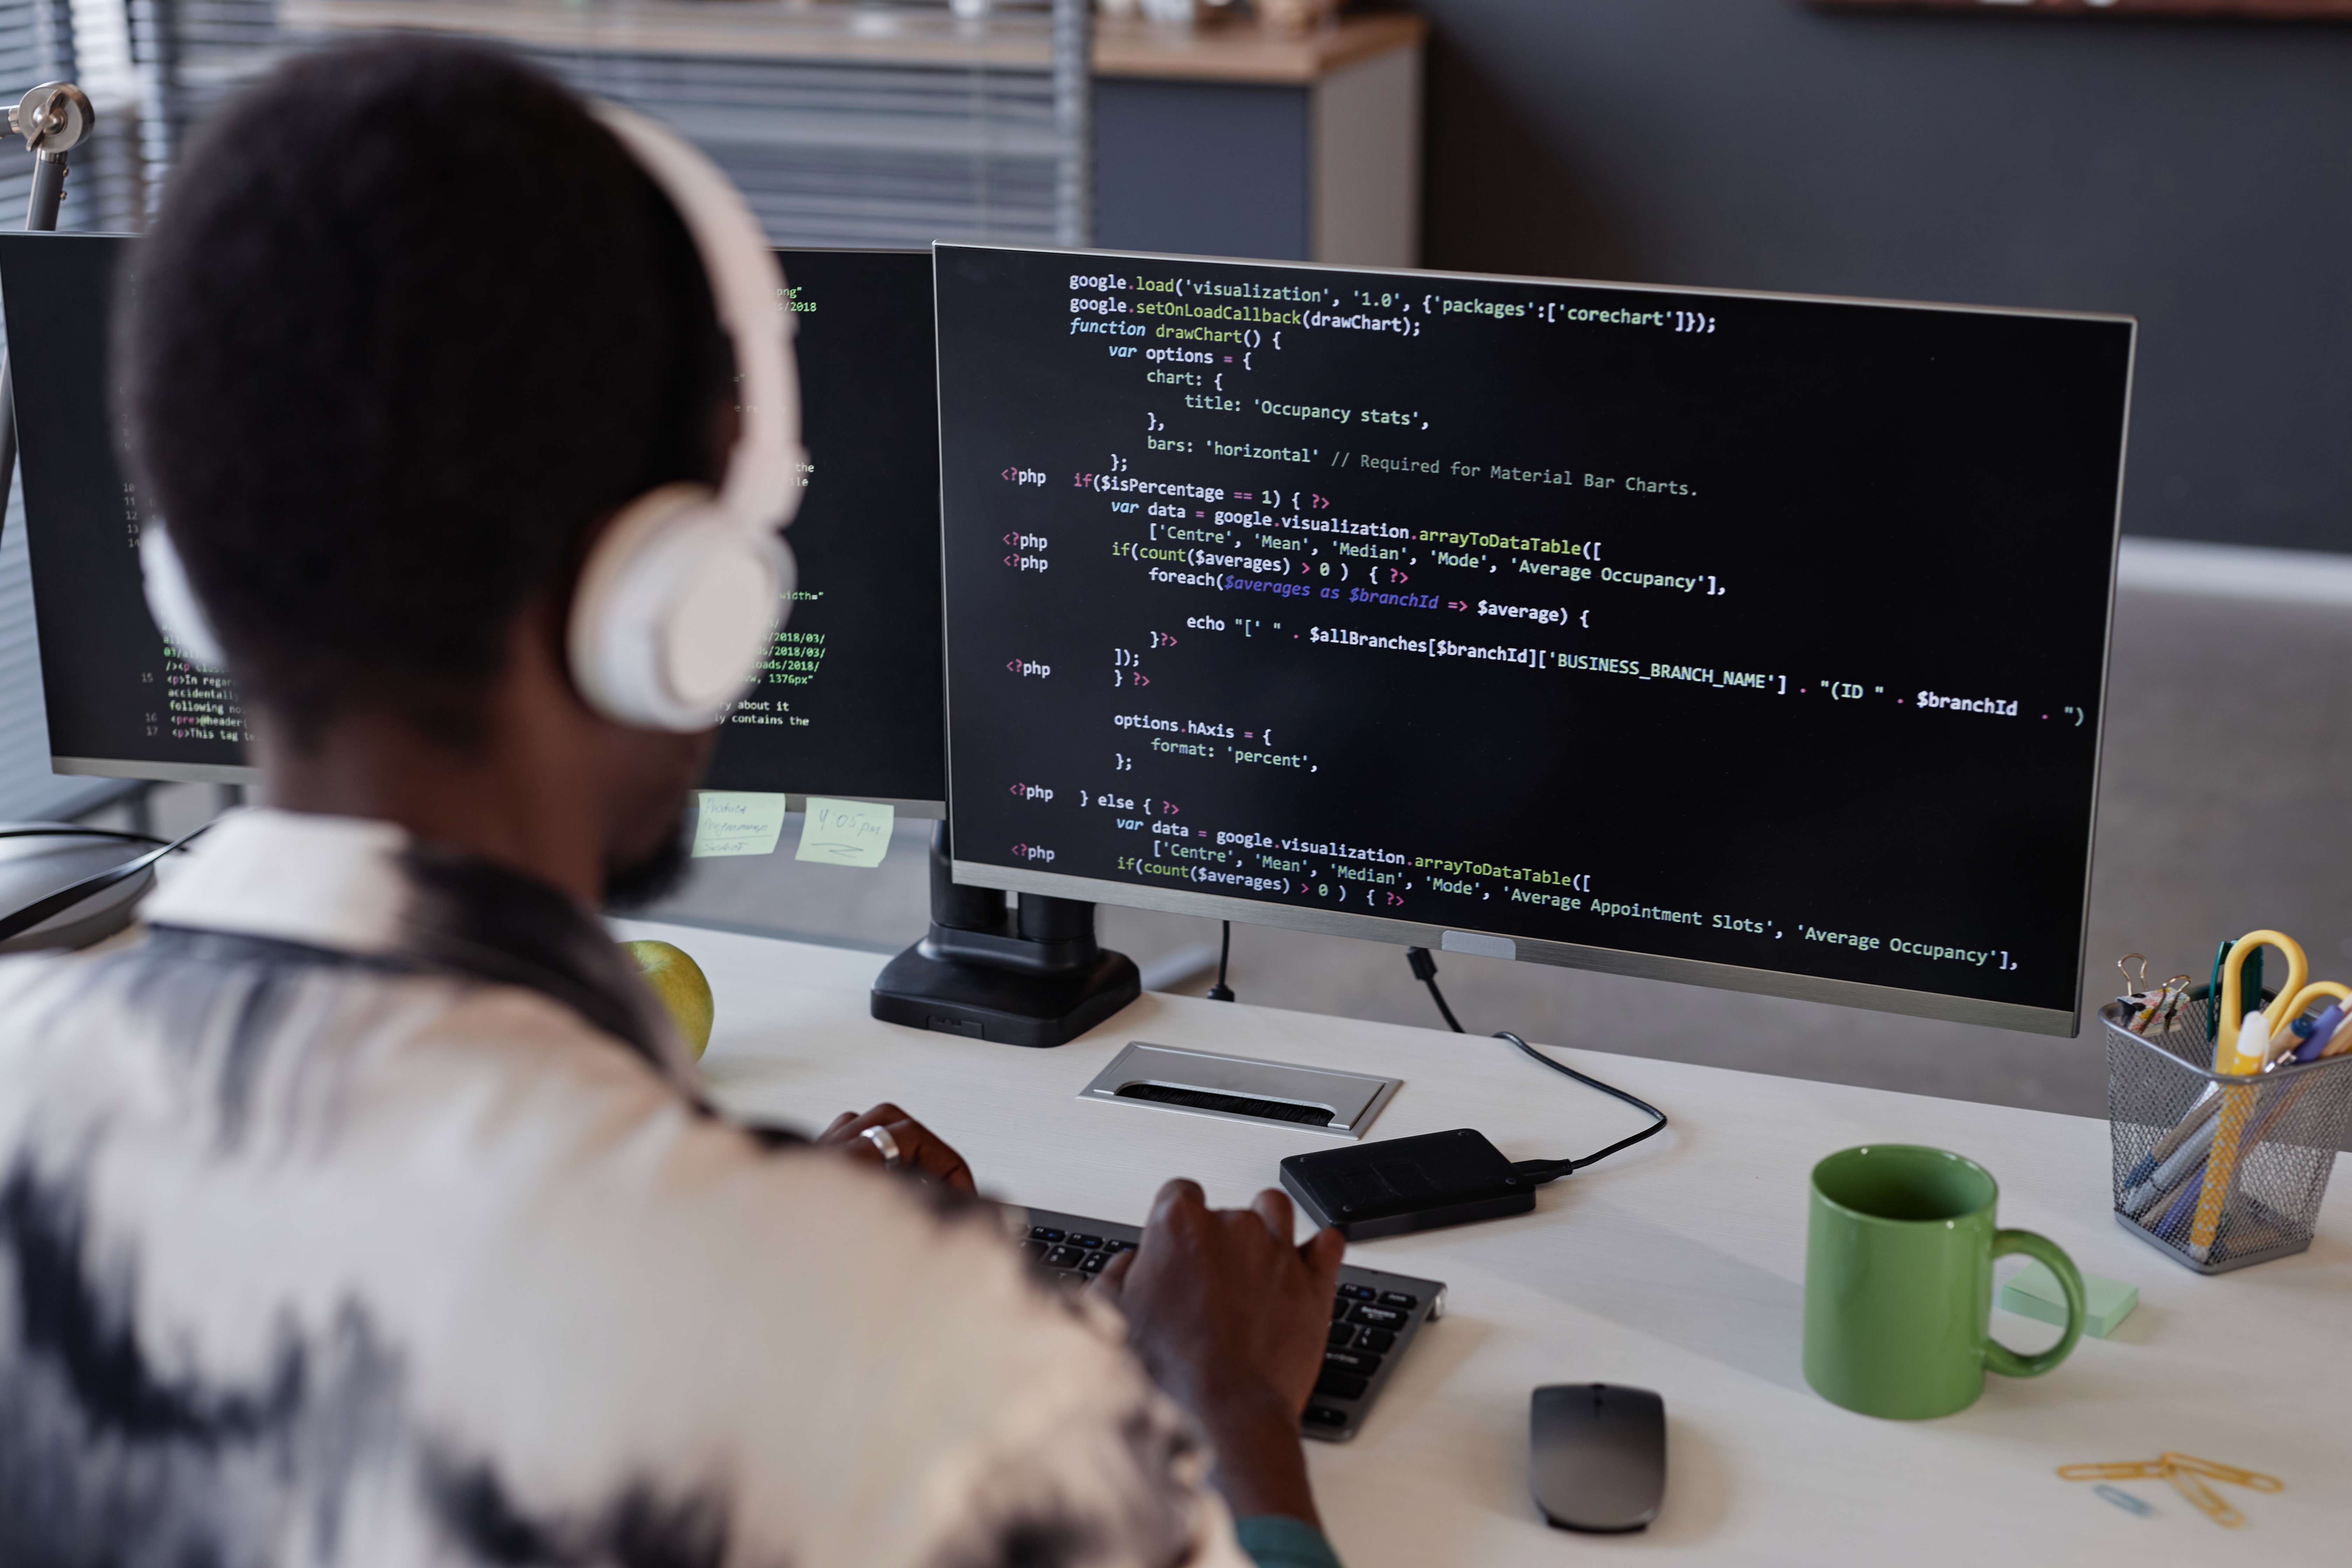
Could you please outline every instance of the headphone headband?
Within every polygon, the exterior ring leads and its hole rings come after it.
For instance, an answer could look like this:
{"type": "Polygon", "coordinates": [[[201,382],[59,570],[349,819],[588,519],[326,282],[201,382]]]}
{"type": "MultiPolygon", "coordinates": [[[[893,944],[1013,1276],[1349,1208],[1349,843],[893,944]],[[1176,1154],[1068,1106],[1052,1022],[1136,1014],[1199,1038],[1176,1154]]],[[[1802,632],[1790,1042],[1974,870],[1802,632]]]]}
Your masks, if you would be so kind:
{"type": "Polygon", "coordinates": [[[739,432],[716,498],[691,487],[665,487],[632,503],[606,526],[576,582],[567,640],[572,674],[582,695],[607,717],[632,725],[684,732],[709,728],[755,682],[793,591],[793,561],[775,532],[796,510],[802,482],[797,379],[788,348],[793,321],[776,258],[740,194],[712,161],[674,132],[631,110],[598,101],[593,112],[672,203],[697,249],[720,323],[732,340],[738,375],[739,432]]]}
{"type": "Polygon", "coordinates": [[[802,463],[798,389],[788,351],[793,324],[781,268],[756,220],[732,183],[703,153],[666,126],[624,106],[598,100],[592,110],[670,201],[695,242],[722,327],[732,340],[740,387],[739,436],[729,459],[720,503],[748,528],[772,529],[788,522],[798,508],[802,463]]]}

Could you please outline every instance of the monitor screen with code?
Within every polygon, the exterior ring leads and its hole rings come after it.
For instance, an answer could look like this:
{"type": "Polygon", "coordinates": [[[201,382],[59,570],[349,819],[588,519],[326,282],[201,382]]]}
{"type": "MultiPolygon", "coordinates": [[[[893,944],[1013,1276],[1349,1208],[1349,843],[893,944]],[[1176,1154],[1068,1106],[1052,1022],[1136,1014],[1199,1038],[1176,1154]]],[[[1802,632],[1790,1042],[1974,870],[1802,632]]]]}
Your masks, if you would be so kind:
{"type": "Polygon", "coordinates": [[[2134,323],[2125,318],[947,245],[936,247],[952,823],[959,880],[2068,1034],[2076,1025],[2134,323]]]}
{"type": "MultiPolygon", "coordinates": [[[[938,815],[944,798],[931,268],[928,251],[781,250],[793,314],[810,486],[788,537],[800,563],[796,600],[756,686],[722,723],[709,787],[887,799],[912,815],[938,815]]],[[[25,500],[53,766],[61,772],[171,780],[251,781],[246,717],[227,676],[190,664],[155,628],[145,605],[138,564],[142,500],[119,462],[107,384],[111,301],[137,252],[127,237],[0,233],[0,268],[16,385],[25,500]]]]}

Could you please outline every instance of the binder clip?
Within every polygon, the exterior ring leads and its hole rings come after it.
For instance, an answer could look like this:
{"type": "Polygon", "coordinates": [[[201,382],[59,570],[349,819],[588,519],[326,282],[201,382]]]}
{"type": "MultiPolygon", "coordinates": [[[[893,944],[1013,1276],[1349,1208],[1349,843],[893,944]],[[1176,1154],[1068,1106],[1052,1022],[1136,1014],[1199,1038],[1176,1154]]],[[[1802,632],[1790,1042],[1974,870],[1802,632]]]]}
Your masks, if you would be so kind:
{"type": "Polygon", "coordinates": [[[2152,988],[2147,980],[2147,957],[2135,952],[2121,958],[2117,962],[2127,989],[2116,999],[2125,1011],[2125,1027],[2136,1035],[2164,1034],[2172,1030],[2191,983],[2190,975],[2179,974],[2152,988]],[[2137,959],[2139,972],[2136,977],[2130,966],[2137,959]]]}

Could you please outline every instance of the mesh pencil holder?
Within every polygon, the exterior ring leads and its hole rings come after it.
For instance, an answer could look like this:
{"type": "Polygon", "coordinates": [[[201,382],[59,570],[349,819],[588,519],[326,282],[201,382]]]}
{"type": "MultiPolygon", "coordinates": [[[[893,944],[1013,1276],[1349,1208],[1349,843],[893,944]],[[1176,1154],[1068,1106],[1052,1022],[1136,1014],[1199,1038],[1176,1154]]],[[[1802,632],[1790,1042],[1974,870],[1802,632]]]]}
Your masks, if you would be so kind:
{"type": "Polygon", "coordinates": [[[2120,1007],[2112,1002],[2099,1010],[2106,1030],[2116,1218],[2124,1229],[2195,1271],[2212,1275],[2303,1251],[2310,1246],[2335,1157],[2352,1130],[2352,1053],[2242,1079],[2210,1070],[2216,1049],[2205,1034],[2211,1004],[2200,986],[2180,1008],[2171,1031],[2140,1037],[2123,1026],[2120,1007]]]}

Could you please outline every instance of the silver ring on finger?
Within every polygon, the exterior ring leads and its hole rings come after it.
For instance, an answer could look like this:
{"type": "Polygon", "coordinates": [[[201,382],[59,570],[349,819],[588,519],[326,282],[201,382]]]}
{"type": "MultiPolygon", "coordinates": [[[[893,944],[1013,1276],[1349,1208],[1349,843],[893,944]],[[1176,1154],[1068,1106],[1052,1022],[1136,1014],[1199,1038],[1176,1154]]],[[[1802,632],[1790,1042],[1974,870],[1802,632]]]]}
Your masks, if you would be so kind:
{"type": "Polygon", "coordinates": [[[904,1156],[899,1145],[887,1130],[879,1125],[862,1130],[861,1136],[871,1143],[879,1152],[887,1168],[893,1171],[900,1169],[904,1163],[904,1156]]]}

